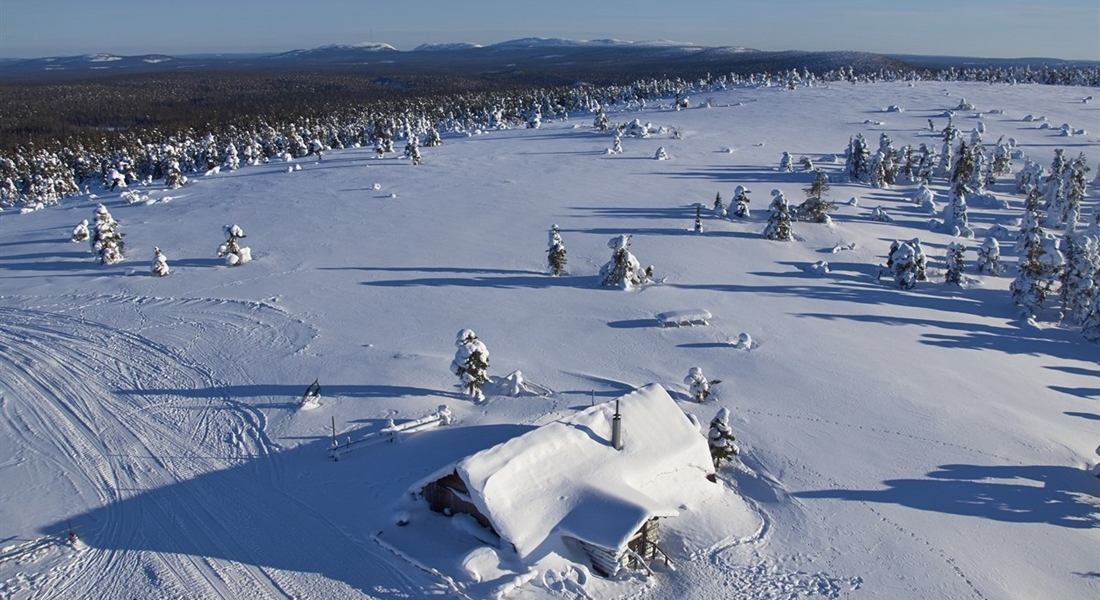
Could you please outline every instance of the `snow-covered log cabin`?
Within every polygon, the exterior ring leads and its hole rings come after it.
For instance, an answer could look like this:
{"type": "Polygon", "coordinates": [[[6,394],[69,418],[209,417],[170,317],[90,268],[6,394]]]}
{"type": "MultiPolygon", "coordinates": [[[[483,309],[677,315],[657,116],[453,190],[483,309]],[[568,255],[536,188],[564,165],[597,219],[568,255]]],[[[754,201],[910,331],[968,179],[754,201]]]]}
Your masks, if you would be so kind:
{"type": "Polygon", "coordinates": [[[625,566],[639,567],[665,555],[659,548],[657,519],[678,516],[677,508],[691,498],[708,495],[702,487],[713,486],[713,465],[705,438],[660,384],[650,384],[613,401],[588,408],[563,420],[546,425],[465,458],[414,485],[409,491],[424,498],[434,510],[445,514],[466,513],[501,537],[501,547],[511,546],[524,563],[532,564],[550,553],[558,553],[577,562],[587,562],[601,575],[612,576],[625,566]],[[621,416],[621,450],[612,444],[616,406],[621,416]]]}

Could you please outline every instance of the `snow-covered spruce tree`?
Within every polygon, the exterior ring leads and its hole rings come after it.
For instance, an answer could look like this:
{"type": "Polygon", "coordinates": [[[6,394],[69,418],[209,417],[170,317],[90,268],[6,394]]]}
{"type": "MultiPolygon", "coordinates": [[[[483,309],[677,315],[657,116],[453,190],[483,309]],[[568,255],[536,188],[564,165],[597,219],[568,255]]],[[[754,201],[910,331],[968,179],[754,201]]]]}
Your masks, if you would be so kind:
{"type": "Polygon", "coordinates": [[[871,156],[869,148],[866,141],[861,133],[857,133],[850,141],[846,154],[846,158],[845,171],[852,182],[862,182],[867,183],[870,179],[870,164],[871,156]]]}
{"type": "Polygon", "coordinates": [[[888,269],[891,273],[898,288],[906,290],[913,288],[918,280],[918,272],[919,262],[916,251],[909,243],[894,241],[888,259],[888,269]]]}
{"type": "Polygon", "coordinates": [[[773,199],[769,207],[769,217],[763,233],[767,239],[778,241],[790,241],[794,239],[792,227],[793,218],[787,200],[780,190],[776,189],[772,191],[773,199]]]}
{"type": "Polygon", "coordinates": [[[123,234],[117,231],[118,222],[114,220],[105,206],[101,204],[96,207],[95,222],[90,241],[93,249],[97,254],[97,262],[104,264],[114,264],[124,259],[123,252],[124,247],[123,234]]]}
{"type": "Polygon", "coordinates": [[[963,274],[965,266],[964,259],[965,245],[953,242],[948,244],[946,258],[945,256],[946,268],[945,283],[953,285],[961,286],[963,282],[963,274]]]}
{"type": "Polygon", "coordinates": [[[153,275],[161,277],[166,276],[170,273],[170,269],[167,263],[167,260],[165,256],[158,247],[154,247],[154,258],[151,269],[153,275]]]}
{"type": "Polygon", "coordinates": [[[426,140],[423,145],[426,147],[437,147],[443,144],[440,134],[437,128],[433,126],[428,129],[426,140]]]}
{"type": "Polygon", "coordinates": [[[824,193],[830,189],[828,176],[820,169],[816,169],[815,174],[815,181],[808,187],[803,190],[808,198],[798,206],[797,213],[798,220],[816,223],[823,223],[827,224],[831,222],[829,213],[837,209],[835,203],[824,199],[824,193]]]}
{"type": "Polygon", "coordinates": [[[542,116],[541,107],[536,104],[532,108],[527,114],[526,121],[526,128],[531,129],[539,129],[541,126],[542,116]]]}
{"type": "Polygon", "coordinates": [[[563,242],[558,225],[554,224],[551,228],[549,233],[548,252],[548,263],[552,276],[561,276],[564,272],[565,266],[567,261],[566,256],[566,249],[563,242]]]}
{"type": "Polygon", "coordinates": [[[480,341],[474,332],[468,329],[463,329],[458,332],[455,343],[457,347],[456,353],[451,365],[451,370],[459,379],[464,392],[479,403],[485,399],[482,387],[488,380],[487,370],[489,366],[489,353],[484,343],[480,341]]]}
{"type": "Polygon", "coordinates": [[[621,136],[617,135],[614,138],[612,148],[609,149],[609,154],[623,154],[623,149],[621,140],[621,136]]]}
{"type": "Polygon", "coordinates": [[[694,233],[702,233],[703,231],[702,221],[701,214],[701,210],[702,206],[700,204],[696,204],[696,211],[693,229],[694,233]]]}
{"type": "Polygon", "coordinates": [[[720,192],[717,191],[713,206],[713,211],[718,218],[726,218],[728,213],[727,208],[724,203],[722,198],[720,192]]]}
{"type": "Polygon", "coordinates": [[[694,366],[690,368],[688,373],[683,382],[689,386],[689,394],[694,401],[701,403],[705,402],[710,397],[710,387],[722,382],[719,380],[712,380],[708,381],[700,367],[694,366]]]}
{"type": "Polygon", "coordinates": [[[943,232],[956,237],[972,238],[974,234],[968,223],[966,197],[969,191],[964,182],[959,182],[954,185],[952,198],[950,203],[944,207],[942,228],[943,232]]]}
{"type": "Polygon", "coordinates": [[[609,240],[608,245],[613,251],[612,259],[600,268],[601,286],[612,287],[628,290],[651,281],[653,272],[653,266],[642,269],[639,262],[629,250],[631,235],[620,235],[609,240]]]}
{"type": "Polygon", "coordinates": [[[722,407],[710,423],[708,434],[708,444],[715,469],[720,467],[723,462],[729,462],[740,453],[728,421],[730,416],[728,408],[722,407]]]}
{"type": "Polygon", "coordinates": [[[1078,157],[1070,161],[1064,176],[1065,201],[1064,205],[1065,209],[1061,220],[1067,232],[1073,231],[1076,227],[1081,216],[1082,204],[1087,192],[1088,182],[1087,173],[1091,170],[1087,165],[1085,154],[1081,153],[1078,157]]]}
{"type": "Polygon", "coordinates": [[[225,168],[231,171],[239,169],[240,165],[240,159],[238,151],[235,144],[231,143],[226,147],[226,155],[225,168]]]}
{"type": "Polygon", "coordinates": [[[225,258],[228,265],[233,266],[238,266],[251,261],[251,252],[250,247],[240,246],[238,242],[239,239],[246,237],[241,228],[237,224],[223,226],[223,232],[227,237],[227,241],[219,246],[217,253],[218,258],[225,258]]]}
{"type": "Polygon", "coordinates": [[[657,150],[654,156],[654,160],[668,160],[668,155],[663,146],[657,148],[657,150]]]}
{"type": "Polygon", "coordinates": [[[751,215],[748,206],[750,202],[748,195],[751,191],[739,184],[734,191],[734,196],[731,202],[733,207],[732,214],[735,218],[743,219],[747,218],[751,215]]]}
{"type": "Polygon", "coordinates": [[[1064,252],[1065,264],[1060,277],[1060,287],[1061,305],[1064,319],[1074,324],[1083,324],[1087,319],[1097,294],[1097,278],[1100,273],[1100,258],[1096,240],[1083,232],[1067,232],[1064,238],[1064,252]]]}
{"type": "Polygon", "coordinates": [[[1026,201],[1025,214],[1017,240],[1017,252],[1021,255],[1018,264],[1018,274],[1010,286],[1014,301],[1022,308],[1024,319],[1036,317],[1048,297],[1053,294],[1054,286],[1064,262],[1057,240],[1043,231],[1040,221],[1037,190],[1033,190],[1026,201]]]}
{"type": "Polygon", "coordinates": [[[799,163],[803,171],[810,172],[816,170],[812,160],[809,157],[802,155],[799,160],[799,163]]]}
{"type": "Polygon", "coordinates": [[[1082,334],[1088,340],[1095,343],[1100,343],[1100,292],[1095,297],[1088,315],[1082,323],[1082,334]]]}
{"type": "Polygon", "coordinates": [[[1043,192],[1045,217],[1043,223],[1046,227],[1057,228],[1064,224],[1064,219],[1066,212],[1066,186],[1065,175],[1069,164],[1064,155],[1064,149],[1056,149],[1050,172],[1044,182],[1043,192]]]}
{"type": "Polygon", "coordinates": [[[83,219],[72,231],[71,236],[71,242],[83,242],[88,240],[90,236],[89,228],[88,227],[89,223],[87,219],[83,219]]]}
{"type": "Polygon", "coordinates": [[[793,158],[789,152],[784,151],[781,158],[778,170],[781,172],[793,172],[793,158]]]}
{"type": "Polygon", "coordinates": [[[934,198],[934,194],[927,184],[921,183],[912,199],[914,203],[918,204],[923,212],[934,214],[938,211],[934,198]]]}
{"type": "Polygon", "coordinates": [[[993,275],[999,275],[1003,270],[1000,254],[1000,244],[996,238],[989,236],[978,249],[977,253],[976,268],[978,272],[993,275]]]}
{"type": "Polygon", "coordinates": [[[1016,176],[1016,193],[1019,194],[1027,195],[1033,187],[1038,187],[1043,179],[1043,169],[1042,165],[1034,161],[1029,157],[1025,157],[1025,163],[1016,176]]]}
{"type": "Polygon", "coordinates": [[[964,183],[970,186],[970,181],[974,168],[974,158],[971,146],[967,144],[965,140],[960,140],[957,152],[951,175],[950,180],[953,185],[964,183]]]}
{"type": "Polygon", "coordinates": [[[600,109],[597,109],[594,120],[593,125],[595,129],[601,132],[607,131],[610,127],[610,123],[608,115],[600,109]]]}
{"type": "Polygon", "coordinates": [[[951,179],[955,163],[953,143],[959,136],[959,131],[949,123],[943,130],[943,145],[939,157],[939,162],[935,172],[935,176],[943,178],[951,179]]]}
{"type": "Polygon", "coordinates": [[[411,159],[414,165],[419,165],[421,161],[421,156],[419,148],[419,140],[417,134],[410,134],[404,149],[404,157],[411,159]]]}
{"type": "Polygon", "coordinates": [[[1011,142],[1005,142],[1003,135],[997,142],[994,148],[993,157],[991,168],[994,175],[1003,177],[1012,174],[1011,150],[1011,142]]]}

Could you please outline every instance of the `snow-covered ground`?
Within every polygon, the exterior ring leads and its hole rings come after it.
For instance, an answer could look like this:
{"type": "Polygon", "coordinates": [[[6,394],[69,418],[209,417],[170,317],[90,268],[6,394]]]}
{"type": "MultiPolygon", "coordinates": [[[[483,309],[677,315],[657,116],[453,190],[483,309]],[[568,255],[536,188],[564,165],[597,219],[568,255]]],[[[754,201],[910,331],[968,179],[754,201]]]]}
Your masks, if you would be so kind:
{"type": "MultiPolygon", "coordinates": [[[[688,110],[673,110],[671,100],[610,117],[667,128],[647,139],[623,138],[624,153],[610,156],[611,135],[594,131],[590,114],[529,129],[477,132],[422,150],[423,165],[354,148],[296,161],[301,171],[276,162],[196,178],[181,189],[138,188],[154,202],[129,204],[103,190],[28,214],[0,215],[0,598],[352,598],[478,597],[516,582],[510,597],[835,598],[1082,599],[1100,597],[1100,480],[1089,475],[1100,441],[1100,348],[1060,325],[1021,326],[1007,289],[1016,264],[1007,246],[1008,276],[978,276],[963,288],[943,284],[943,255],[951,237],[930,231],[907,185],[884,190],[842,182],[840,156],[854,134],[940,149],[943,113],[965,99],[976,107],[954,117],[964,134],[984,121],[989,148],[1002,135],[1047,167],[1056,147],[1100,161],[1100,113],[1083,88],[923,82],[729,90],[695,95],[688,110]],[[463,457],[651,382],[661,383],[703,424],[728,406],[743,460],[718,472],[729,496],[661,526],[676,569],[606,581],[565,560],[545,562],[533,577],[504,549],[485,550],[469,522],[409,509],[408,486],[463,457]],[[795,223],[796,242],[770,242],[760,236],[772,188],[800,203],[813,175],[776,171],[783,152],[810,157],[834,178],[827,196],[841,204],[831,226],[795,223]],[[491,351],[491,376],[519,371],[552,395],[491,396],[476,405],[460,394],[449,368],[457,330],[472,328],[491,351]],[[102,201],[126,233],[126,261],[110,266],[96,265],[86,243],[69,243],[69,233],[102,201]],[[932,281],[905,292],[875,277],[892,240],[919,237],[931,258],[932,281]],[[600,288],[597,271],[610,257],[609,238],[632,234],[631,250],[659,281],[632,292],[600,288]],[[400,437],[400,443],[363,442],[334,462],[329,456],[333,422],[342,443],[433,413],[445,403],[456,423],[400,437]],[[739,183],[752,191],[751,220],[720,220],[703,210],[703,233],[693,233],[695,204],[729,199],[739,183]],[[232,268],[215,256],[225,224],[240,224],[253,262],[232,268]],[[547,230],[556,222],[568,251],[567,275],[551,278],[546,267],[547,230]],[[693,365],[722,382],[702,406],[688,400],[683,379],[693,365]],[[764,524],[758,531],[721,533],[738,494],[764,524]],[[706,327],[661,328],[654,315],[700,308],[714,315],[706,327]],[[321,407],[301,411],[301,394],[315,378],[321,385],[321,407]],[[150,275],[154,245],[168,257],[169,277],[150,275]],[[430,535],[398,540],[397,514],[430,535]],[[72,525],[85,548],[50,543],[72,525]],[[890,224],[868,219],[878,205],[895,218],[890,224]],[[1061,138],[1062,122],[1089,133],[1061,138]],[[741,332],[755,340],[751,350],[734,346],[741,332]],[[828,274],[807,268],[824,259],[828,274]],[[670,159],[652,159],[662,145],[670,159]]],[[[1007,179],[992,188],[1011,210],[972,209],[968,261],[994,223],[1013,228],[1023,202],[1007,179]]],[[[941,180],[934,187],[940,205],[948,198],[941,180]]]]}

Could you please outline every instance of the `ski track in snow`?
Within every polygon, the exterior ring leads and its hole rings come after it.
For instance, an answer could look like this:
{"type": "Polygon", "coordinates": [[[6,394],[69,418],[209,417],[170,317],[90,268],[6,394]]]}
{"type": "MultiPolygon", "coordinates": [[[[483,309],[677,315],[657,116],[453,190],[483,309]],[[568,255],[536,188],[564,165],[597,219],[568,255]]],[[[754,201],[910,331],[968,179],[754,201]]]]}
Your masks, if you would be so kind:
{"type": "MultiPolygon", "coordinates": [[[[99,508],[97,521],[78,524],[90,549],[34,578],[14,578],[0,585],[5,597],[72,598],[97,589],[105,596],[146,588],[167,596],[235,598],[299,598],[313,595],[300,579],[248,559],[266,554],[248,535],[232,535],[243,522],[277,523],[287,520],[267,503],[251,501],[248,494],[228,503],[218,497],[230,491],[202,483],[203,473],[238,467],[251,459],[242,488],[258,488],[263,495],[279,494],[281,469],[262,411],[224,395],[185,394],[190,389],[226,390],[225,378],[243,375],[243,369],[233,366],[233,349],[204,347],[201,340],[210,328],[234,328],[241,347],[293,347],[287,332],[304,337],[310,332],[288,326],[276,310],[257,315],[260,305],[221,311],[219,300],[176,300],[112,296],[57,299],[61,307],[81,306],[77,316],[28,307],[0,306],[0,377],[6,391],[0,399],[3,432],[42,473],[61,473],[88,508],[99,508]],[[116,316],[128,308],[139,315],[137,331],[195,331],[177,350],[142,335],[90,319],[94,315],[116,316]],[[200,553],[126,550],[167,546],[202,548],[200,553]],[[215,373],[202,365],[228,365],[229,373],[215,373]],[[236,511],[207,509],[211,503],[236,511]],[[175,543],[183,531],[188,539],[175,543]]],[[[298,550],[320,552],[320,546],[347,545],[348,559],[377,563],[392,578],[389,588],[395,597],[414,597],[420,588],[376,552],[348,542],[336,524],[312,514],[313,525],[328,532],[298,550]]],[[[309,509],[284,496],[288,503],[304,513],[309,509]]]]}

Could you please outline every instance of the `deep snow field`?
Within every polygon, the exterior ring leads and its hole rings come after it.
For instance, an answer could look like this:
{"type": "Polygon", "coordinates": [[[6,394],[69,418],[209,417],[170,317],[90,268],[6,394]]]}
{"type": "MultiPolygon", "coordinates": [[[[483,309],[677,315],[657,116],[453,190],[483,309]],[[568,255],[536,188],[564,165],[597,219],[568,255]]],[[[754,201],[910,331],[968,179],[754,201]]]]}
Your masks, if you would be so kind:
{"type": "MultiPolygon", "coordinates": [[[[1047,168],[1056,148],[1087,155],[1093,178],[1100,158],[1100,105],[1081,101],[1094,90],[1072,87],[922,82],[735,89],[691,94],[691,108],[675,111],[671,99],[611,115],[612,123],[639,119],[667,129],[647,139],[623,138],[624,154],[608,155],[613,135],[593,130],[591,114],[522,129],[445,136],[443,147],[423,148],[423,165],[357,148],[284,162],[195,177],[183,188],[137,187],[150,201],[128,205],[114,192],[99,190],[29,214],[0,215],[0,598],[356,598],[484,597],[527,570],[503,549],[486,550],[466,526],[409,504],[408,486],[466,455],[655,381],[705,425],[722,406],[730,409],[743,460],[718,471],[726,500],[700,505],[685,497],[683,517],[661,521],[675,568],[608,581],[564,560],[548,560],[509,594],[512,598],[824,598],[1083,599],[1100,597],[1100,480],[1087,472],[1100,458],[1100,347],[1047,318],[1038,328],[1021,325],[1008,291],[1016,260],[1005,243],[1006,276],[977,275],[963,288],[943,284],[943,254],[952,237],[930,231],[907,186],[878,189],[842,181],[843,154],[850,136],[862,132],[874,150],[882,131],[899,147],[924,143],[939,151],[945,111],[967,99],[976,109],[957,113],[954,124],[966,135],[984,120],[987,149],[1002,135],[1047,168]],[[832,225],[795,223],[798,242],[771,242],[761,236],[772,188],[801,203],[812,174],[777,172],[782,152],[809,156],[833,178],[827,197],[840,204],[832,225]],[[482,405],[463,397],[449,369],[456,331],[472,328],[490,350],[490,375],[522,374],[554,392],[547,397],[491,395],[482,405]],[[112,266],[97,265],[86,243],[70,243],[68,234],[102,202],[122,225],[128,260],[112,266]],[[906,292],[875,276],[892,240],[919,237],[931,260],[932,280],[906,292]],[[660,282],[631,292],[600,288],[596,272],[610,257],[609,238],[631,233],[632,251],[660,282]],[[448,405],[457,422],[329,458],[333,422],[345,442],[430,413],[448,405]],[[703,210],[703,234],[692,232],[696,203],[728,202],[738,183],[752,190],[751,220],[720,220],[703,210]],[[214,256],[225,224],[240,224],[254,261],[232,268],[214,256]],[[718,380],[715,398],[702,405],[686,400],[683,378],[692,365],[718,380]],[[547,230],[557,223],[568,251],[567,276],[551,278],[546,267],[547,230]],[[714,315],[706,327],[659,328],[656,313],[703,308],[714,315]],[[323,388],[320,408],[300,411],[298,399],[315,378],[323,388]],[[154,244],[167,254],[171,276],[150,275],[154,244]],[[80,547],[52,543],[72,523],[80,547]],[[748,351],[731,344],[744,331],[758,344],[748,351]],[[875,206],[886,207],[893,223],[870,221],[875,206]],[[805,268],[823,259],[832,271],[822,276],[805,268]],[[1089,133],[1061,138],[1062,122],[1089,133]],[[394,525],[397,513],[412,516],[407,529],[394,525]],[[671,159],[652,159],[662,145],[671,159]]],[[[1011,210],[971,209],[967,261],[995,223],[1014,229],[1023,203],[1007,178],[991,189],[1011,210]]],[[[1093,183],[1085,215],[1090,218],[1100,191],[1093,183]]],[[[933,185],[940,206],[948,199],[944,180],[933,185]]]]}

